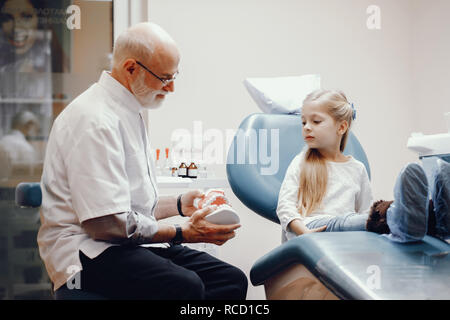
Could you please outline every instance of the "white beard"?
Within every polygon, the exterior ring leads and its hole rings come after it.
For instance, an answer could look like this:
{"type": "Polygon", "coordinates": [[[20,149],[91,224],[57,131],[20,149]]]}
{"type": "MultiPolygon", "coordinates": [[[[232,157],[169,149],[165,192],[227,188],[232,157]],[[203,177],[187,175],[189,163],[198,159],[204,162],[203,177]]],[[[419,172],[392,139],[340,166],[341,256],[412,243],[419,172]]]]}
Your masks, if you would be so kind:
{"type": "Polygon", "coordinates": [[[164,99],[156,96],[158,95],[162,95],[166,96],[167,92],[160,90],[153,90],[149,88],[145,85],[145,74],[141,72],[141,75],[137,78],[135,82],[130,84],[130,87],[134,95],[139,102],[143,108],[150,109],[156,109],[161,106],[164,99]]]}

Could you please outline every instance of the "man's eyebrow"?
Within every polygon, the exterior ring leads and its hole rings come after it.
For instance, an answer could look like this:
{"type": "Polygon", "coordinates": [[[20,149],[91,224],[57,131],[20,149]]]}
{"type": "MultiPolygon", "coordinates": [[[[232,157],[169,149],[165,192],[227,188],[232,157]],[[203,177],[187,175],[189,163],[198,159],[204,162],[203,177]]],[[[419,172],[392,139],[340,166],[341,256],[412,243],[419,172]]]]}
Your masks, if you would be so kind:
{"type": "Polygon", "coordinates": [[[162,77],[169,78],[171,78],[178,73],[178,71],[172,74],[167,73],[162,75],[162,77]]]}

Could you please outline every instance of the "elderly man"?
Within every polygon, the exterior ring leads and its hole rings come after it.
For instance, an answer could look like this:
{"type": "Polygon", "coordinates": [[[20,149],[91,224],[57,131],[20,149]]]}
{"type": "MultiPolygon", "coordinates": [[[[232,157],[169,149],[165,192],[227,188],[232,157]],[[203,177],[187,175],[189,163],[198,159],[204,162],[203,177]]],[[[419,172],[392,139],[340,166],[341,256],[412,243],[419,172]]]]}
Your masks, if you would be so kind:
{"type": "Polygon", "coordinates": [[[196,210],[193,206],[193,199],[201,195],[200,191],[191,191],[178,196],[159,196],[156,184],[154,165],[149,156],[149,145],[142,115],[143,108],[157,108],[163,101],[166,94],[174,91],[174,79],[178,72],[179,54],[176,44],[163,29],[153,23],[142,23],[132,27],[118,37],[114,47],[112,73],[103,72],[99,80],[67,106],[54,122],[49,138],[41,183],[42,191],[41,227],[38,236],[40,253],[58,296],[77,269],[82,289],[113,299],[246,299],[247,278],[241,270],[203,252],[196,251],[179,244],[183,242],[207,242],[221,245],[235,236],[235,231],[240,225],[214,225],[203,219],[213,209],[196,210]],[[179,214],[189,217],[181,226],[165,224],[158,221],[179,214]]]}

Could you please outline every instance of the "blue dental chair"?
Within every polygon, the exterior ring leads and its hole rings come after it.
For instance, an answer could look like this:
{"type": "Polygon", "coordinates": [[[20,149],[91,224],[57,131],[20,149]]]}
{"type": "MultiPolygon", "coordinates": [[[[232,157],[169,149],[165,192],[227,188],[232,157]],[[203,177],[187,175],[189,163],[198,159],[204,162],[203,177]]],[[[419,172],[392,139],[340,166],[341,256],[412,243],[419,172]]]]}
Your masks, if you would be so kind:
{"type": "MultiPolygon", "coordinates": [[[[32,182],[24,182],[18,184],[15,191],[15,201],[18,206],[23,207],[29,207],[36,208],[41,206],[42,200],[42,193],[40,183],[32,182]]],[[[54,298],[57,300],[105,300],[104,297],[94,293],[85,291],[80,289],[70,289],[64,285],[55,292],[54,293],[54,298]]]]}
{"type": "MultiPolygon", "coordinates": [[[[383,236],[370,232],[324,232],[303,235],[286,242],[269,252],[255,262],[250,273],[250,280],[254,286],[264,285],[267,299],[450,299],[450,245],[442,240],[427,236],[421,241],[407,244],[395,243],[383,236]]],[[[229,149],[227,161],[227,176],[233,192],[249,209],[275,223],[279,223],[276,212],[279,190],[290,161],[304,148],[301,136],[301,120],[299,115],[253,114],[244,119],[229,149]],[[264,156],[268,154],[268,149],[272,159],[270,163],[264,156]]],[[[351,132],[344,152],[365,164],[369,177],[371,176],[368,161],[363,149],[355,136],[351,132]]]]}

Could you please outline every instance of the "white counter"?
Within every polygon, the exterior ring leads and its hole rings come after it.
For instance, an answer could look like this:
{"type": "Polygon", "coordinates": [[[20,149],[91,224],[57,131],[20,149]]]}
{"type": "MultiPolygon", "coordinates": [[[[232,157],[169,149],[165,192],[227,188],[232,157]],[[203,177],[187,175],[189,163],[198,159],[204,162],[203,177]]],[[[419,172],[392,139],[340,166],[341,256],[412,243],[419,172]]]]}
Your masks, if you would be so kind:
{"type": "Polygon", "coordinates": [[[177,188],[198,189],[221,188],[229,188],[230,186],[226,178],[194,178],[196,179],[188,178],[175,177],[163,176],[157,176],[157,184],[159,188],[177,188]]]}

